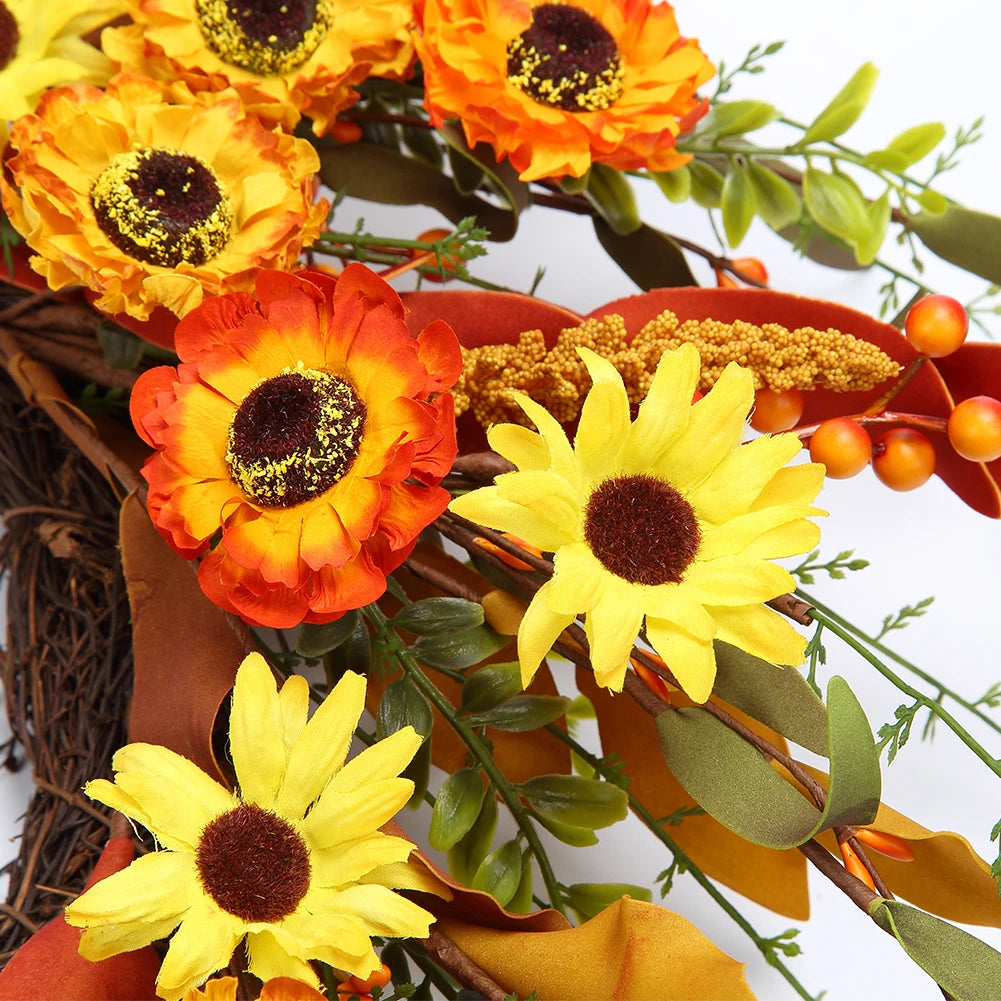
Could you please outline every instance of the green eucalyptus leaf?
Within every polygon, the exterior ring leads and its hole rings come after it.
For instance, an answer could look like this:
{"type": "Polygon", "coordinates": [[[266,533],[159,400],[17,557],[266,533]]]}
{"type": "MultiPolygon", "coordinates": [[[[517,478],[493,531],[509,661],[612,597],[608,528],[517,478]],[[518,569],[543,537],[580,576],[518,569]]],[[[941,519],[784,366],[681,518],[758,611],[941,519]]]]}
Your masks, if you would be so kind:
{"type": "Polygon", "coordinates": [[[575,847],[589,847],[598,843],[598,838],[593,829],[586,827],[580,827],[558,822],[537,813],[536,818],[545,829],[562,843],[575,847]]]}
{"type": "Polygon", "coordinates": [[[598,240],[607,253],[636,284],[645,291],[654,288],[688,286],[698,284],[679,245],[667,235],[645,223],[627,235],[618,235],[601,217],[594,217],[593,223],[598,240]]]}
{"type": "Polygon", "coordinates": [[[332,622],[321,624],[306,623],[302,625],[296,638],[295,651],[305,658],[318,658],[339,646],[349,638],[360,619],[360,613],[356,610],[352,610],[332,622]]]}
{"type": "Polygon", "coordinates": [[[1001,218],[951,203],[943,213],[924,212],[909,219],[909,227],[928,249],[944,260],[994,283],[1001,283],[1001,218]]]}
{"type": "Polygon", "coordinates": [[[1001,980],[1001,954],[972,935],[940,919],[901,902],[876,898],[869,904],[869,912],[874,922],[897,939],[912,960],[934,979],[947,992],[958,1001],[996,1001],[1001,980]]]}
{"type": "Polygon", "coordinates": [[[678,203],[686,201],[691,193],[691,175],[687,166],[682,166],[669,171],[655,172],[651,171],[650,175],[662,192],[671,202],[678,203]]]}
{"type": "Polygon", "coordinates": [[[802,200],[793,185],[774,171],[755,161],[751,161],[748,167],[749,178],[753,189],[758,213],[769,226],[778,230],[798,220],[802,211],[802,200]]]}
{"type": "Polygon", "coordinates": [[[475,726],[488,726],[511,732],[525,732],[534,730],[553,722],[564,715],[571,702],[569,698],[551,695],[535,695],[525,694],[515,696],[491,709],[470,715],[469,722],[475,726]]]}
{"type": "Polygon", "coordinates": [[[576,883],[567,887],[566,900],[569,906],[584,920],[590,919],[625,896],[650,903],[652,899],[652,891],[648,888],[626,883],[576,883]]]}
{"type": "Polygon", "coordinates": [[[506,662],[485,665],[469,675],[462,685],[461,704],[463,712],[481,712],[494,708],[522,691],[520,663],[516,662],[506,662]]]}
{"type": "Polygon", "coordinates": [[[763,127],[776,119],[780,113],[773,105],[758,100],[740,100],[728,102],[717,102],[698,124],[691,134],[691,138],[723,137],[751,132],[763,127]]]}
{"type": "Polygon", "coordinates": [[[859,242],[865,240],[871,229],[867,201],[855,183],[843,175],[825,173],[810,166],[804,173],[803,192],[807,210],[813,219],[825,230],[843,240],[855,249],[857,258],[859,242]]]}
{"type": "Polygon", "coordinates": [[[562,824],[593,829],[609,826],[625,818],[628,808],[628,798],[624,791],[611,783],[584,778],[579,776],[554,774],[535,777],[515,788],[529,803],[537,814],[562,824]]]}
{"type": "Polygon", "coordinates": [[[826,756],[828,752],[828,716],[826,707],[795,666],[775,666],[726,643],[716,641],[714,645],[717,667],[713,694],[791,740],[815,753],[826,756]]]}
{"type": "Polygon", "coordinates": [[[944,124],[935,122],[918,125],[903,131],[891,141],[884,150],[874,152],[864,157],[867,165],[899,172],[919,161],[936,147],[946,135],[944,124]]]}
{"type": "Polygon", "coordinates": [[[891,218],[891,209],[888,189],[877,199],[868,204],[866,210],[870,226],[869,231],[864,238],[858,241],[856,252],[860,264],[871,264],[877,255],[884,242],[891,218]]]}
{"type": "Polygon", "coordinates": [[[142,359],[144,351],[143,342],[139,337],[115,323],[103,321],[96,327],[96,337],[105,362],[109,368],[121,370],[130,370],[135,368],[142,359]]]}
{"type": "Polygon", "coordinates": [[[691,198],[701,207],[709,209],[719,207],[724,178],[720,172],[710,165],[699,159],[694,159],[687,164],[691,177],[691,198]]]}
{"type": "Polygon", "coordinates": [[[522,874],[522,853],[518,841],[513,839],[506,842],[485,857],[477,869],[472,881],[472,887],[492,894],[502,906],[507,905],[519,888],[522,874]]]}
{"type": "Polygon", "coordinates": [[[917,201],[925,211],[935,215],[940,215],[948,209],[949,203],[947,199],[938,192],[930,189],[920,192],[916,197],[917,201]]]}
{"type": "Polygon", "coordinates": [[[497,801],[492,791],[487,791],[476,820],[468,832],[447,852],[449,871],[460,883],[470,885],[479,865],[489,852],[498,821],[498,808],[497,801]]]}
{"type": "Polygon", "coordinates": [[[522,863],[521,878],[517,889],[507,905],[507,909],[515,913],[527,913],[535,908],[532,894],[533,878],[531,851],[527,848],[522,852],[522,863]]]}
{"type": "Polygon", "coordinates": [[[455,597],[432,597],[417,601],[405,607],[390,620],[390,625],[419,636],[430,636],[467,629],[482,624],[484,620],[483,606],[478,603],[455,597]]]}
{"type": "Polygon", "coordinates": [[[417,640],[412,649],[414,656],[427,666],[455,670],[460,670],[479,663],[498,651],[510,641],[510,637],[501,635],[486,624],[439,636],[424,636],[417,640]]]}
{"type": "Polygon", "coordinates": [[[381,145],[362,142],[320,149],[320,178],[332,190],[365,200],[392,205],[422,204],[434,208],[455,225],[469,216],[475,216],[478,224],[486,228],[492,240],[505,241],[513,237],[517,228],[517,214],[478,197],[462,195],[451,179],[425,160],[405,155],[381,145]]]}
{"type": "Polygon", "coordinates": [[[757,211],[756,195],[746,168],[735,165],[726,173],[721,194],[720,204],[724,228],[728,243],[732,248],[738,246],[743,239],[757,211]]]}
{"type": "Polygon", "coordinates": [[[498,161],[493,149],[488,143],[480,143],[471,148],[460,125],[454,122],[446,122],[439,131],[449,146],[453,170],[461,157],[471,166],[466,178],[471,179],[474,172],[489,179],[490,187],[507,202],[508,206],[516,215],[526,209],[531,199],[528,185],[520,180],[516,171],[507,159],[498,161]]]}
{"type": "Polygon", "coordinates": [[[426,741],[432,730],[433,719],[431,709],[424,695],[405,677],[390,683],[384,691],[376,712],[376,737],[380,740],[400,730],[406,726],[412,726],[426,741]]]}
{"type": "Polygon", "coordinates": [[[440,851],[449,851],[471,829],[480,813],[484,797],[484,784],[479,772],[471,768],[464,768],[446,777],[438,791],[432,813],[428,837],[430,846],[440,851]]]}
{"type": "Polygon", "coordinates": [[[845,132],[860,116],[868,103],[879,73],[878,69],[871,63],[865,63],[855,73],[844,87],[815,119],[798,145],[807,145],[812,143],[833,140],[845,132]]]}
{"type": "Polygon", "coordinates": [[[583,194],[616,235],[623,236],[639,229],[642,224],[634,192],[627,177],[622,172],[595,162],[588,173],[588,182],[583,194]]]}
{"type": "Polygon", "coordinates": [[[875,816],[881,790],[878,756],[869,723],[846,682],[834,676],[828,686],[828,753],[830,760],[830,779],[825,808],[822,812],[779,775],[756,748],[706,710],[696,707],[662,712],[656,719],[664,759],[688,793],[715,819],[748,840],[771,848],[788,848],[804,843],[822,830],[836,826],[869,824],[875,816]]]}
{"type": "Polygon", "coordinates": [[[776,231],[781,238],[795,245],[797,251],[807,258],[826,267],[851,271],[863,270],[865,267],[858,262],[853,251],[845,242],[827,233],[806,217],[797,224],[793,224],[776,231]]]}

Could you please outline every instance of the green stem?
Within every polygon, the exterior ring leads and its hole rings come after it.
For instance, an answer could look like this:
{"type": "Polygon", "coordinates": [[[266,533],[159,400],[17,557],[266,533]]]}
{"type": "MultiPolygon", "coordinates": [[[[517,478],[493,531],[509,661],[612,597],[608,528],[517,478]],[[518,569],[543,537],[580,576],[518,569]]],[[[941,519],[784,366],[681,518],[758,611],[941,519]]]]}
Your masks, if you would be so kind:
{"type": "Polygon", "coordinates": [[[912,687],[897,675],[836,619],[817,606],[805,593],[799,591],[798,594],[812,605],[809,615],[816,621],[824,624],[828,630],[836,635],[852,648],[895,686],[937,717],[956,734],[963,743],[997,776],[1001,779],[1001,761],[992,757],[952,715],[939,704],[912,687]]]}
{"type": "Polygon", "coordinates": [[[832,610],[799,591],[800,595],[810,603],[859,639],[913,673],[971,713],[996,732],[1001,734],[1001,725],[978,708],[976,704],[971,703],[956,692],[944,685],[937,679],[884,645],[877,639],[868,635],[832,610]]]}
{"type": "Polygon", "coordinates": [[[535,858],[550,897],[551,905],[566,916],[565,905],[551,864],[528,813],[496,764],[491,752],[473,728],[457,713],[451,704],[425,674],[396,633],[388,624],[388,619],[377,605],[365,606],[364,614],[376,628],[382,641],[425,696],[440,712],[463,741],[487,776],[512,815],[535,858]]]}
{"type": "MultiPolygon", "coordinates": [[[[645,825],[668,849],[684,868],[737,925],[746,933],[770,965],[774,966],[805,1001],[814,1001],[813,995],[809,993],[779,958],[769,939],[760,935],[671,837],[666,832],[663,826],[627,788],[626,792],[630,807],[645,825]]],[[[607,780],[621,779],[621,775],[612,775],[603,759],[594,756],[563,730],[550,723],[545,729],[564,743],[607,780]]]]}

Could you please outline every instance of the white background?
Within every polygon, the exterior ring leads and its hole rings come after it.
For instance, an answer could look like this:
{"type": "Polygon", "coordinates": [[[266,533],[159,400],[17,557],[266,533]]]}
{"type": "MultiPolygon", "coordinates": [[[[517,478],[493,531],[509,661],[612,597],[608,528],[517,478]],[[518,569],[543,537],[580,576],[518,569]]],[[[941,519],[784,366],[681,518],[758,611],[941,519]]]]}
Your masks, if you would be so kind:
{"type": "MultiPolygon", "coordinates": [[[[784,39],[787,47],[766,62],[766,73],[739,78],[729,97],[767,99],[794,120],[810,121],[863,61],[872,60],[883,72],[867,112],[843,140],[857,150],[877,149],[909,125],[942,120],[950,133],[986,114],[983,141],[964,152],[960,166],[937,185],[945,194],[972,207],[1001,214],[1001,118],[995,66],[999,19],[990,6],[963,0],[942,4],[844,0],[837,4],[679,0],[676,6],[681,31],[700,40],[709,57],[737,66],[750,45],[784,39]]],[[[1001,666],[995,653],[1001,525],[966,508],[937,478],[911,494],[891,493],[867,471],[853,480],[829,483],[818,502],[831,513],[822,525],[825,557],[851,547],[872,566],[844,582],[816,582],[811,591],[861,627],[876,631],[884,615],[932,594],[937,599],[927,615],[890,639],[892,646],[972,700],[1001,678],[1001,666]]],[[[800,932],[804,956],[787,962],[812,993],[827,989],[830,1001],[875,997],[933,999],[941,996],[933,983],[837,891],[811,873],[812,918],[800,932]]],[[[987,835],[1001,813],[1000,783],[941,725],[933,743],[921,743],[917,733],[884,775],[884,800],[927,827],[962,831],[986,859],[997,854],[987,835]]],[[[537,294],[582,312],[636,290],[596,245],[588,222],[538,208],[529,211],[514,242],[494,248],[475,272],[516,289],[528,289],[539,262],[548,270],[537,294]]],[[[777,289],[830,299],[875,313],[882,274],[829,271],[794,258],[787,245],[757,222],[737,254],[762,258],[777,289]]],[[[650,884],[669,861],[650,834],[628,821],[604,833],[600,847],[570,854],[556,864],[565,882],[611,880],[650,884]]],[[[680,877],[666,903],[700,926],[722,949],[748,963],[748,981],[760,999],[793,998],[794,992],[692,880],[680,877]]],[[[905,698],[831,638],[829,671],[846,676],[876,729],[905,698]]],[[[636,184],[647,222],[713,248],[714,240],[701,209],[670,204],[650,186],[636,184]]],[[[338,213],[337,228],[352,229],[356,214],[363,214],[370,231],[407,237],[442,221],[432,212],[347,204],[338,213]]],[[[982,292],[986,285],[924,255],[929,285],[965,301],[982,292]]],[[[15,835],[26,794],[28,776],[0,773],[0,810],[15,835]]],[[[793,923],[727,892],[763,936],[777,935],[793,923]]],[[[973,720],[967,726],[997,757],[1001,744],[973,720]]],[[[1001,949],[1001,932],[973,928],[978,935],[1001,949]]],[[[699,282],[713,283],[706,266],[692,262],[699,282]]],[[[906,266],[908,255],[889,250],[897,266],[906,266]]],[[[785,132],[766,133],[785,142],[785,132]]]]}

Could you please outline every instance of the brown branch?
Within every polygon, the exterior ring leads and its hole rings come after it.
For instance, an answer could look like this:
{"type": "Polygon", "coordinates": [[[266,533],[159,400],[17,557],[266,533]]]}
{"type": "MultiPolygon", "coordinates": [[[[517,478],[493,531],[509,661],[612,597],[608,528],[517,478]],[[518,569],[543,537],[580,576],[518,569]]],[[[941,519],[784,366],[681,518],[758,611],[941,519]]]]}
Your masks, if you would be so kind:
{"type": "Polygon", "coordinates": [[[818,870],[841,890],[855,905],[868,914],[869,903],[880,897],[864,883],[849,873],[837,859],[825,848],[813,839],[797,847],[818,870]]]}
{"type": "Polygon", "coordinates": [[[439,590],[454,597],[458,597],[471,602],[479,602],[481,596],[478,592],[457,581],[446,573],[421,561],[418,557],[411,556],[403,564],[404,568],[417,577],[439,590]]]}
{"type": "Polygon", "coordinates": [[[465,987],[478,992],[488,1001],[502,1001],[512,993],[501,987],[452,940],[436,928],[432,928],[429,937],[421,943],[438,964],[453,976],[465,987]]]}
{"type": "Polygon", "coordinates": [[[468,453],[457,456],[452,466],[452,472],[478,482],[490,482],[498,475],[516,470],[514,464],[505,459],[497,453],[492,451],[482,451],[480,452],[468,453]]]}
{"type": "Polygon", "coordinates": [[[812,606],[791,594],[783,594],[764,603],[798,623],[808,626],[813,624],[813,618],[808,614],[812,606]]]}

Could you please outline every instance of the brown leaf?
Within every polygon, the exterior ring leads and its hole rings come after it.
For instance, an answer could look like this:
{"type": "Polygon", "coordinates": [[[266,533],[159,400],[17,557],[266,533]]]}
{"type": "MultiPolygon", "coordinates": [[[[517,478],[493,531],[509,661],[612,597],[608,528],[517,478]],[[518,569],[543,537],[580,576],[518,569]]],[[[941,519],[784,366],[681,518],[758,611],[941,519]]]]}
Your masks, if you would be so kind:
{"type": "Polygon", "coordinates": [[[231,690],[238,666],[252,647],[236,633],[227,616],[202,593],[192,566],[169,548],[152,524],[143,505],[132,494],[123,505],[120,524],[122,556],[133,619],[135,678],[129,725],[130,740],[163,745],[186,757],[219,781],[228,782],[212,751],[212,734],[220,705],[231,690]]]}

